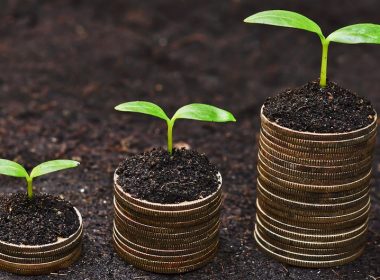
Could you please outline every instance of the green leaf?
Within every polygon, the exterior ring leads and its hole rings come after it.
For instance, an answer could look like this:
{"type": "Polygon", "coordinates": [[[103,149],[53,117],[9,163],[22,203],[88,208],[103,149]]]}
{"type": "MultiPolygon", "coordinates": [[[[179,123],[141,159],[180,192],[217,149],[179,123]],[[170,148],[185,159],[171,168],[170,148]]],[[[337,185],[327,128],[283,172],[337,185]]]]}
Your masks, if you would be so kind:
{"type": "Polygon", "coordinates": [[[17,163],[9,160],[4,159],[0,159],[0,174],[16,177],[21,177],[28,178],[29,176],[27,172],[24,167],[17,163]]]}
{"type": "Polygon", "coordinates": [[[127,102],[119,105],[114,108],[119,111],[120,111],[141,113],[150,115],[169,121],[169,119],[166,114],[160,107],[155,104],[150,102],[140,101],[134,101],[132,102],[127,102]]]}
{"type": "Polygon", "coordinates": [[[269,10],[267,11],[260,12],[246,18],[243,22],[250,23],[262,24],[271,25],[285,27],[300,29],[312,32],[317,34],[324,39],[321,29],[315,22],[304,16],[300,14],[294,12],[283,10],[269,10]]]}
{"type": "Polygon", "coordinates": [[[371,44],[380,44],[380,25],[374,24],[367,24],[357,24],[344,27],[335,31],[328,36],[327,40],[334,42],[350,44],[368,43],[371,44]]]}
{"type": "Polygon", "coordinates": [[[233,115],[229,112],[210,105],[195,103],[186,105],[177,110],[172,119],[172,120],[179,119],[190,119],[202,121],[219,122],[227,122],[231,121],[235,122],[236,121],[233,115]]]}
{"type": "Polygon", "coordinates": [[[70,160],[51,160],[53,161],[48,161],[40,164],[33,168],[32,173],[31,171],[30,177],[33,178],[50,173],[61,170],[71,168],[73,168],[79,165],[80,163],[76,161],[70,160]]]}

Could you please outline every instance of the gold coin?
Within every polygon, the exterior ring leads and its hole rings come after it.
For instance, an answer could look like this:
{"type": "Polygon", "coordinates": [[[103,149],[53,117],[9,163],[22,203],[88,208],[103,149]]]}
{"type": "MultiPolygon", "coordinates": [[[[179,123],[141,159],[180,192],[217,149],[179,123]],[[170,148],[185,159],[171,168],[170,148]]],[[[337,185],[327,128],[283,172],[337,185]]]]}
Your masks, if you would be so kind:
{"type": "Polygon", "coordinates": [[[159,226],[152,226],[143,224],[138,220],[134,220],[127,216],[122,214],[115,208],[114,215],[115,219],[124,224],[146,232],[166,234],[186,234],[188,233],[195,234],[198,232],[204,231],[204,229],[208,228],[213,225],[219,222],[220,218],[218,215],[205,222],[197,224],[191,226],[179,227],[168,227],[163,225],[159,226]]]}
{"type": "Polygon", "coordinates": [[[160,226],[167,227],[177,228],[187,226],[199,225],[200,224],[212,220],[215,216],[219,216],[221,211],[220,206],[221,206],[221,202],[210,212],[206,212],[202,213],[189,217],[178,217],[178,219],[172,218],[161,218],[159,217],[142,215],[134,212],[129,209],[121,209],[115,199],[114,202],[114,208],[122,217],[126,216],[131,218],[130,219],[136,220],[146,225],[158,227],[160,226]]]}
{"type": "Polygon", "coordinates": [[[151,209],[152,211],[156,210],[165,212],[166,211],[179,211],[192,209],[200,207],[209,204],[210,200],[213,200],[215,196],[221,195],[222,190],[222,178],[220,173],[217,174],[220,183],[216,192],[204,198],[193,201],[184,202],[171,204],[167,204],[155,203],[140,199],[135,198],[130,195],[122,190],[121,186],[117,184],[118,176],[115,170],[114,177],[114,188],[122,198],[134,204],[147,209],[151,209]]]}
{"type": "Polygon", "coordinates": [[[352,261],[358,257],[363,253],[364,247],[359,250],[355,252],[350,256],[338,259],[330,260],[319,261],[313,260],[305,260],[305,258],[292,258],[278,253],[266,247],[263,243],[257,236],[255,231],[255,239],[260,249],[269,255],[278,260],[285,263],[292,265],[303,267],[314,268],[331,267],[344,264],[352,261]]]}
{"type": "Polygon", "coordinates": [[[271,155],[286,161],[290,163],[293,163],[314,166],[319,166],[323,167],[330,166],[340,166],[347,165],[359,162],[364,160],[369,157],[373,158],[372,157],[372,153],[366,154],[359,154],[354,156],[352,155],[347,155],[344,157],[338,156],[340,157],[332,157],[329,159],[318,158],[312,157],[301,157],[298,155],[288,155],[281,152],[275,147],[269,147],[265,142],[260,139],[259,144],[259,149],[264,150],[271,155]]]}
{"type": "Polygon", "coordinates": [[[301,164],[290,162],[272,155],[264,149],[259,149],[260,156],[266,160],[271,162],[284,168],[290,169],[294,170],[298,172],[309,173],[329,173],[327,174],[336,173],[340,173],[354,171],[364,169],[370,170],[373,159],[371,155],[363,160],[354,162],[350,164],[340,165],[337,166],[332,164],[330,165],[319,166],[315,166],[311,164],[301,164]]]}
{"type": "MultiPolygon", "coordinates": [[[[74,209],[78,217],[79,222],[79,226],[77,230],[71,235],[67,238],[63,238],[53,243],[42,245],[24,245],[14,244],[6,242],[0,240],[0,252],[5,252],[17,254],[19,252],[21,257],[25,255],[29,255],[36,257],[42,256],[50,254],[50,252],[54,254],[59,252],[74,241],[80,236],[82,236],[83,232],[83,225],[82,218],[78,210],[74,206],[74,209]]],[[[18,255],[13,255],[16,256],[18,255]]]]}
{"type": "Polygon", "coordinates": [[[192,270],[206,264],[216,255],[217,247],[201,256],[195,259],[191,259],[184,261],[173,262],[169,261],[158,261],[148,260],[137,256],[128,252],[119,246],[118,242],[114,242],[115,248],[120,257],[129,263],[137,267],[155,272],[162,273],[180,273],[192,270]]]}
{"type": "Polygon", "coordinates": [[[362,143],[367,141],[376,135],[377,130],[375,125],[372,130],[367,133],[357,137],[349,139],[341,140],[326,140],[328,141],[320,140],[307,140],[298,138],[290,137],[272,129],[263,122],[262,129],[268,134],[272,135],[272,136],[292,144],[302,146],[309,146],[325,148],[326,147],[340,147],[351,146],[362,143]]]}
{"type": "Polygon", "coordinates": [[[294,130],[281,126],[274,122],[269,121],[263,113],[264,106],[262,106],[261,111],[260,118],[261,116],[261,122],[262,126],[269,126],[272,130],[276,131],[282,135],[286,135],[286,136],[300,139],[318,141],[330,141],[330,140],[334,141],[351,139],[365,135],[369,133],[377,126],[377,115],[376,111],[372,122],[368,126],[353,131],[341,133],[321,133],[305,132],[294,130]]]}
{"type": "Polygon", "coordinates": [[[283,198],[305,203],[313,203],[328,204],[349,202],[357,199],[361,197],[370,190],[370,185],[365,185],[353,190],[338,192],[332,192],[318,193],[306,191],[300,191],[296,189],[287,188],[280,185],[269,180],[264,176],[260,174],[257,179],[259,183],[271,192],[283,198]]]}
{"type": "Polygon", "coordinates": [[[369,203],[370,199],[368,195],[363,200],[356,204],[348,208],[340,209],[333,209],[329,210],[328,208],[321,208],[317,209],[314,207],[306,208],[311,204],[305,204],[299,208],[295,208],[295,204],[292,206],[281,204],[277,201],[272,200],[263,193],[259,187],[258,189],[257,196],[260,201],[273,209],[273,210],[285,212],[287,216],[291,218],[299,216],[301,220],[305,219],[315,219],[320,220],[326,217],[336,217],[356,212],[358,210],[369,203]]]}
{"type": "MultiPolygon", "coordinates": [[[[304,158],[304,159],[313,158],[320,160],[332,160],[336,159],[340,160],[349,158],[354,157],[359,157],[363,158],[367,157],[373,153],[375,146],[373,142],[371,145],[361,147],[358,149],[354,149],[350,151],[338,152],[333,153],[326,151],[319,150],[315,151],[309,150],[311,151],[302,151],[291,149],[285,146],[285,147],[271,141],[262,133],[260,133],[260,140],[259,138],[260,143],[264,143],[272,149],[287,155],[290,156],[304,158]]],[[[260,144],[261,147],[264,146],[260,144]]]]}
{"type": "Polygon", "coordinates": [[[365,242],[359,243],[351,244],[345,247],[325,248],[318,248],[318,249],[298,247],[296,246],[292,246],[288,244],[282,243],[267,236],[263,233],[262,235],[259,231],[254,230],[254,232],[260,239],[265,241],[265,242],[277,247],[294,253],[310,255],[331,255],[340,254],[357,251],[364,246],[365,242]]]}
{"type": "Polygon", "coordinates": [[[333,179],[318,179],[317,176],[313,177],[310,176],[308,177],[303,176],[303,177],[291,174],[285,172],[281,172],[266,164],[259,159],[258,166],[259,171],[264,170],[268,178],[272,179],[276,177],[284,181],[290,182],[286,185],[299,186],[303,186],[307,185],[309,186],[313,186],[316,192],[329,188],[327,186],[332,185],[330,186],[342,185],[343,188],[347,188],[347,184],[350,186],[361,180],[369,174],[372,170],[369,170],[363,173],[357,174],[352,174],[346,178],[331,180],[333,179]]]}
{"type": "Polygon", "coordinates": [[[198,252],[202,250],[206,247],[210,246],[219,242],[219,237],[218,235],[213,239],[206,243],[201,243],[196,246],[191,247],[187,248],[177,249],[170,248],[166,249],[161,249],[153,248],[137,244],[127,239],[119,232],[119,231],[115,224],[113,230],[113,235],[115,235],[121,242],[125,244],[129,247],[141,252],[154,255],[165,256],[180,256],[192,254],[198,252]]]}
{"type": "Polygon", "coordinates": [[[208,198],[208,203],[206,204],[183,210],[176,210],[173,206],[173,210],[165,210],[165,211],[147,207],[143,207],[137,204],[130,200],[125,199],[122,193],[121,194],[122,190],[115,185],[114,192],[115,198],[122,209],[128,208],[137,213],[140,213],[147,216],[154,216],[158,217],[169,218],[187,216],[193,216],[208,211],[213,208],[220,203],[221,199],[221,192],[217,192],[212,195],[208,198]]]}
{"type": "MultiPolygon", "coordinates": [[[[215,239],[219,237],[219,227],[213,232],[203,236],[195,241],[191,242],[186,242],[185,240],[182,242],[178,242],[178,240],[167,240],[166,239],[164,243],[161,239],[153,238],[145,239],[140,236],[131,235],[121,231],[117,226],[114,226],[115,232],[118,236],[120,238],[124,241],[126,240],[144,247],[160,250],[181,250],[188,249],[201,246],[203,245],[212,243],[215,239]]],[[[129,242],[123,242],[127,244],[129,242]]]]}
{"type": "Polygon", "coordinates": [[[317,223],[290,223],[287,221],[280,220],[273,216],[266,213],[261,208],[258,204],[257,214],[261,219],[266,221],[271,224],[283,229],[300,233],[309,234],[339,234],[353,229],[358,227],[364,223],[368,222],[368,217],[369,209],[356,219],[350,220],[346,222],[334,223],[329,223],[327,227],[325,224],[317,223]]]}
{"type": "Polygon", "coordinates": [[[273,244],[267,241],[263,238],[262,239],[259,233],[260,232],[255,232],[255,234],[256,238],[260,240],[261,244],[265,246],[265,247],[278,254],[285,256],[285,257],[301,259],[309,261],[330,261],[340,259],[351,256],[353,254],[357,252],[358,251],[353,251],[341,252],[339,253],[335,252],[331,254],[311,254],[299,253],[292,251],[286,249],[281,246],[276,246],[273,244]]]}
{"type": "Polygon", "coordinates": [[[315,233],[308,233],[308,234],[292,231],[287,230],[277,227],[264,219],[260,219],[258,215],[256,215],[256,221],[259,225],[263,225],[271,231],[282,236],[286,236],[290,238],[304,241],[321,242],[327,241],[325,242],[344,240],[356,236],[363,231],[368,228],[368,220],[364,223],[358,227],[342,233],[337,234],[315,233]]]}
{"type": "Polygon", "coordinates": [[[357,189],[368,185],[372,176],[371,172],[369,172],[362,177],[354,181],[342,184],[337,184],[333,182],[325,182],[327,183],[322,185],[320,181],[318,185],[313,184],[299,183],[280,178],[266,171],[269,170],[272,172],[276,172],[268,167],[264,167],[258,164],[258,172],[260,178],[264,178],[269,181],[273,183],[277,184],[286,188],[292,189],[300,191],[311,192],[320,194],[321,193],[328,193],[332,195],[337,192],[350,191],[354,190],[355,193],[357,189]]]}
{"type": "Polygon", "coordinates": [[[334,181],[332,182],[343,180],[348,180],[352,181],[359,177],[359,178],[366,174],[371,170],[372,164],[368,164],[361,167],[355,170],[346,171],[342,172],[333,172],[329,173],[325,172],[309,172],[299,171],[294,169],[290,169],[277,164],[270,160],[264,156],[259,151],[258,157],[258,161],[260,165],[267,166],[276,171],[296,179],[298,181],[308,179],[306,180],[322,182],[327,181],[334,181]]]}
{"type": "Polygon", "coordinates": [[[283,206],[288,207],[302,211],[320,211],[322,212],[327,211],[330,213],[341,210],[344,211],[347,209],[357,208],[366,204],[369,199],[369,190],[360,197],[354,200],[348,202],[338,203],[307,203],[281,197],[271,192],[260,183],[260,179],[257,182],[257,189],[259,193],[275,203],[278,203],[278,206],[281,207],[283,206]]]}
{"type": "Polygon", "coordinates": [[[332,248],[345,247],[351,244],[355,244],[357,242],[362,242],[366,239],[367,233],[367,227],[360,232],[356,235],[352,237],[346,239],[333,241],[309,241],[292,238],[288,236],[278,234],[272,231],[266,227],[262,224],[256,223],[255,227],[260,233],[263,232],[272,239],[277,240],[278,242],[287,244],[293,246],[305,248],[319,249],[320,248],[332,248]]]}
{"type": "Polygon", "coordinates": [[[205,255],[209,253],[211,251],[215,251],[218,246],[218,241],[207,246],[205,246],[200,250],[196,252],[190,254],[173,256],[174,255],[162,255],[150,254],[136,250],[130,247],[126,244],[121,241],[115,234],[113,237],[114,242],[118,245],[117,246],[121,249],[131,254],[149,261],[175,262],[182,262],[191,260],[195,260],[201,258],[205,255]]]}
{"type": "Polygon", "coordinates": [[[0,259],[0,269],[9,272],[16,274],[25,275],[36,275],[47,274],[61,269],[66,268],[76,261],[81,255],[82,246],[78,246],[75,250],[60,259],[48,262],[40,263],[19,263],[11,262],[0,259]]]}
{"type": "Polygon", "coordinates": [[[327,224],[331,225],[336,223],[337,224],[344,222],[351,222],[351,221],[361,217],[363,213],[368,213],[370,206],[370,201],[363,207],[354,212],[347,212],[346,214],[342,214],[337,216],[308,216],[296,214],[294,213],[286,212],[288,209],[279,210],[267,205],[267,204],[259,199],[257,199],[256,206],[261,209],[269,215],[288,223],[297,225],[308,224],[327,224]]]}
{"type": "Polygon", "coordinates": [[[216,224],[211,224],[207,227],[200,230],[196,232],[188,232],[179,234],[175,234],[155,233],[143,231],[139,229],[128,226],[116,219],[115,218],[115,223],[118,227],[123,233],[132,235],[136,236],[140,236],[141,239],[149,240],[150,238],[157,239],[162,239],[162,241],[167,241],[178,240],[178,242],[191,242],[196,240],[209,233],[213,232],[220,227],[220,222],[214,223],[216,224]]]}

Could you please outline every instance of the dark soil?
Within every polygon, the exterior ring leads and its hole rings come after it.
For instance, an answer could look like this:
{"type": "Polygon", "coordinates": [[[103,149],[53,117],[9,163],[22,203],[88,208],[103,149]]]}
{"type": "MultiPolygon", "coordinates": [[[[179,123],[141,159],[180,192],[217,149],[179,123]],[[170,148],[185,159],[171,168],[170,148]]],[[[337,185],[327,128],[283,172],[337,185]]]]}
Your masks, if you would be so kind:
{"type": "Polygon", "coordinates": [[[217,168],[211,164],[206,156],[193,150],[179,149],[173,149],[172,156],[165,149],[153,149],[153,150],[126,158],[117,169],[116,174],[119,175],[118,182],[125,192],[136,198],[143,199],[152,202],[167,204],[188,201],[192,201],[209,196],[217,190],[219,183],[217,176],[217,168]]]}
{"type": "Polygon", "coordinates": [[[325,88],[321,88],[319,84],[319,79],[296,89],[288,89],[272,97],[268,98],[264,105],[263,113],[269,120],[277,123],[282,126],[299,131],[303,131],[319,133],[336,133],[353,131],[364,127],[373,122],[375,113],[370,101],[340,86],[333,82],[328,82],[325,88]]]}
{"type": "Polygon", "coordinates": [[[70,203],[52,195],[42,194],[35,194],[31,200],[25,193],[17,193],[11,195],[0,197],[0,240],[14,244],[33,245],[41,245],[56,242],[59,237],[66,238],[73,234],[79,227],[79,222],[78,217],[73,207],[70,203]]]}
{"type": "MultiPolygon", "coordinates": [[[[28,170],[41,162],[56,158],[74,159],[81,162],[80,168],[36,178],[36,190],[61,196],[76,206],[83,216],[84,228],[84,244],[82,258],[70,267],[52,275],[26,278],[36,280],[125,280],[129,279],[160,280],[178,279],[193,280],[240,280],[244,279],[277,280],[373,280],[380,277],[380,163],[380,133],[378,135],[371,192],[371,211],[366,249],[361,257],[347,265],[323,269],[307,269],[281,264],[259,250],[252,236],[255,218],[257,148],[260,125],[260,109],[266,98],[286,88],[294,88],[316,78],[320,68],[320,40],[313,34],[299,30],[244,24],[242,20],[255,12],[267,9],[290,9],[306,15],[319,23],[326,34],[346,25],[362,22],[379,22],[380,0],[367,0],[317,1],[271,0],[263,1],[241,0],[146,1],[136,0],[62,0],[58,1],[36,0],[0,1],[0,156],[25,164],[28,170]],[[163,106],[171,116],[178,107],[194,102],[213,104],[232,112],[237,119],[236,123],[215,124],[203,122],[179,121],[175,123],[174,142],[206,154],[210,161],[215,163],[223,178],[223,206],[221,218],[220,247],[212,262],[199,270],[182,275],[171,276],[154,274],[140,270],[122,261],[111,246],[113,211],[113,172],[126,157],[166,145],[166,126],[161,120],[137,114],[121,114],[113,109],[115,105],[131,100],[148,100],[163,106]]],[[[378,111],[380,103],[380,82],[379,75],[380,47],[376,45],[358,45],[332,44],[329,51],[329,78],[369,99],[378,111]]],[[[0,193],[25,191],[19,179],[0,175],[0,193]]],[[[27,279],[0,271],[0,280],[23,280],[27,279]]]]}

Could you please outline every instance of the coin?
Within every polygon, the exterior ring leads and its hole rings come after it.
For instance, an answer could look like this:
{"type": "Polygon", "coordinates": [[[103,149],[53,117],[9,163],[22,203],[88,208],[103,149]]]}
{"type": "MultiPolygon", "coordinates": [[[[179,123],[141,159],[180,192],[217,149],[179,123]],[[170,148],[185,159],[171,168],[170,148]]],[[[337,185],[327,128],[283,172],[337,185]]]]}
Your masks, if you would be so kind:
{"type": "Polygon", "coordinates": [[[306,234],[301,232],[291,231],[273,225],[268,221],[259,218],[258,214],[256,217],[256,222],[260,225],[264,226],[273,232],[282,236],[286,236],[290,238],[304,241],[321,242],[327,241],[325,242],[344,240],[356,236],[363,231],[368,228],[368,220],[357,228],[351,229],[341,233],[337,234],[315,233],[308,233],[306,234]]]}
{"type": "Polygon", "coordinates": [[[372,130],[367,133],[354,138],[341,140],[310,140],[292,137],[290,137],[272,129],[271,127],[263,123],[262,128],[266,134],[269,134],[275,137],[292,144],[302,146],[311,146],[324,148],[327,147],[338,147],[351,146],[356,144],[365,142],[367,141],[376,135],[377,130],[375,125],[372,130]]]}
{"type": "Polygon", "coordinates": [[[352,154],[341,157],[342,156],[336,157],[336,156],[325,159],[324,158],[306,157],[301,157],[298,155],[290,155],[283,153],[279,151],[275,148],[268,146],[265,142],[260,139],[259,142],[259,148],[276,157],[284,160],[290,163],[295,163],[308,165],[315,166],[339,166],[351,164],[364,160],[365,158],[372,157],[372,153],[366,154],[358,154],[354,156],[352,154]]]}
{"type": "Polygon", "coordinates": [[[204,205],[208,205],[210,201],[216,196],[220,195],[222,190],[222,178],[220,173],[216,174],[218,178],[220,183],[216,192],[204,198],[192,201],[187,201],[173,204],[169,204],[155,203],[140,199],[134,198],[129,194],[124,192],[117,182],[118,180],[118,176],[115,170],[114,177],[114,190],[116,190],[119,196],[126,200],[127,200],[136,205],[143,207],[147,209],[162,211],[178,211],[192,209],[197,208],[204,205]]]}
{"type": "Polygon", "coordinates": [[[260,140],[259,138],[260,143],[264,143],[272,149],[282,153],[290,156],[294,156],[302,158],[314,158],[320,160],[332,160],[336,159],[340,160],[353,157],[358,157],[358,156],[363,158],[367,157],[373,153],[374,149],[374,142],[370,145],[361,147],[360,149],[354,149],[347,151],[335,151],[335,153],[325,152],[321,150],[314,150],[310,149],[309,151],[302,151],[282,146],[269,140],[264,134],[260,133],[260,140]]]}
{"type": "Polygon", "coordinates": [[[212,260],[216,254],[217,250],[212,251],[207,255],[197,262],[195,261],[189,264],[182,262],[157,262],[147,261],[141,258],[139,258],[127,253],[114,243],[116,250],[120,257],[122,257],[126,262],[130,263],[139,268],[149,271],[157,273],[182,273],[194,270],[203,266],[212,260]]]}
{"type": "Polygon", "coordinates": [[[362,213],[368,213],[370,206],[370,199],[366,205],[356,211],[352,212],[349,211],[345,214],[334,216],[329,215],[323,216],[316,216],[306,215],[301,215],[291,212],[287,212],[288,209],[279,210],[267,205],[266,203],[259,199],[257,199],[256,205],[269,215],[278,218],[282,221],[292,224],[298,225],[307,224],[318,224],[318,223],[327,225],[338,224],[344,222],[349,222],[358,218],[362,217],[362,213]]]}
{"type": "Polygon", "coordinates": [[[271,167],[266,167],[259,164],[258,169],[259,177],[267,179],[269,181],[282,186],[285,188],[294,189],[294,190],[311,192],[320,194],[321,193],[327,193],[330,195],[334,195],[334,193],[354,190],[355,193],[357,189],[368,185],[370,181],[372,175],[371,171],[366,174],[362,177],[354,181],[344,183],[326,182],[326,184],[321,184],[321,183],[317,185],[309,183],[299,183],[280,178],[270,173],[274,171],[269,168],[271,167]],[[270,172],[266,171],[270,169],[270,172]]]}
{"type": "Polygon", "coordinates": [[[353,131],[341,133],[321,133],[305,132],[294,130],[281,126],[278,124],[267,119],[265,115],[263,114],[263,110],[264,106],[262,106],[260,115],[261,119],[261,126],[267,126],[281,134],[287,136],[306,140],[321,141],[336,141],[341,140],[352,139],[370,133],[377,124],[377,113],[375,114],[372,122],[368,126],[353,131]]]}
{"type": "Polygon", "coordinates": [[[339,173],[353,171],[363,169],[370,169],[373,159],[371,155],[363,160],[348,164],[340,165],[329,164],[329,165],[316,166],[307,162],[302,164],[290,162],[287,160],[282,159],[272,155],[264,149],[259,149],[260,156],[273,163],[282,167],[295,170],[299,172],[323,173],[339,173]]]}
{"type": "Polygon", "coordinates": [[[364,247],[356,251],[350,256],[338,259],[321,261],[309,260],[305,260],[305,258],[300,258],[300,259],[288,257],[280,254],[266,247],[263,243],[257,236],[255,231],[255,239],[257,243],[261,250],[278,260],[285,263],[297,266],[306,267],[316,268],[327,267],[331,267],[344,264],[352,261],[358,257],[363,253],[364,247]]]}
{"type": "Polygon", "coordinates": [[[78,246],[75,250],[60,259],[48,262],[40,263],[19,263],[11,262],[0,259],[0,269],[9,272],[22,275],[35,275],[48,274],[57,270],[65,268],[69,266],[73,263],[80,257],[82,246],[78,246]]]}
{"type": "Polygon", "coordinates": [[[356,199],[347,202],[339,203],[323,203],[325,204],[317,203],[307,203],[294,200],[288,198],[284,198],[275,194],[271,192],[258,180],[257,183],[258,188],[257,188],[261,195],[265,196],[268,199],[281,206],[289,207],[295,209],[306,212],[311,211],[316,211],[323,212],[327,211],[330,213],[341,210],[344,211],[347,209],[357,208],[362,206],[368,201],[369,197],[369,190],[360,197],[356,199]]]}
{"type": "Polygon", "coordinates": [[[271,192],[283,198],[305,203],[342,203],[352,201],[357,199],[361,197],[370,190],[370,185],[364,185],[355,189],[347,191],[337,192],[330,192],[318,193],[306,191],[301,191],[296,189],[288,188],[272,182],[265,177],[264,175],[260,174],[257,179],[258,182],[271,192]]]}
{"type": "Polygon", "coordinates": [[[360,167],[358,169],[340,172],[318,172],[304,171],[300,171],[282,166],[272,161],[267,158],[259,151],[258,158],[259,164],[265,166],[269,167],[277,172],[285,175],[289,178],[295,178],[294,181],[297,182],[301,180],[299,179],[305,180],[321,182],[330,181],[336,182],[345,181],[345,182],[354,180],[361,177],[367,173],[371,170],[372,164],[370,163],[360,167]]]}
{"type": "Polygon", "coordinates": [[[340,145],[330,141],[323,142],[313,141],[304,142],[303,145],[297,144],[287,141],[287,139],[283,137],[277,137],[272,135],[262,126],[260,136],[265,136],[266,139],[277,145],[294,151],[308,153],[315,153],[320,154],[324,153],[335,154],[351,152],[353,151],[362,149],[375,144],[376,137],[376,133],[373,133],[371,137],[364,141],[354,143],[349,141],[350,145],[340,145]]]}

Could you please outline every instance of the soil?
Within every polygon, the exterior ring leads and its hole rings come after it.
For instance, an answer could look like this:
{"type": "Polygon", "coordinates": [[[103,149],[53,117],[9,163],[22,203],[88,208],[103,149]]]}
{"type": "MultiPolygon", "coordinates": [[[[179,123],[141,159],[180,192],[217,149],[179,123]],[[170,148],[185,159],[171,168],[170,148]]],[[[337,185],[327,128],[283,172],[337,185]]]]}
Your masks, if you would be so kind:
{"type": "Polygon", "coordinates": [[[17,193],[6,196],[0,197],[0,240],[10,243],[20,245],[42,245],[56,242],[59,238],[66,238],[75,233],[79,226],[79,222],[78,217],[73,207],[70,203],[52,195],[42,194],[35,194],[31,200],[25,193],[17,193]]]}
{"type": "Polygon", "coordinates": [[[173,149],[172,156],[165,149],[159,148],[126,158],[117,168],[116,173],[119,177],[117,182],[125,192],[136,198],[146,200],[152,202],[166,204],[197,200],[209,196],[217,190],[219,183],[216,166],[211,164],[206,156],[193,150],[179,149],[173,149]]]}
{"type": "Polygon", "coordinates": [[[370,101],[340,86],[333,82],[328,81],[326,87],[320,87],[319,80],[317,80],[295,89],[288,89],[272,97],[268,98],[264,105],[263,114],[271,121],[275,122],[280,125],[294,130],[318,133],[339,133],[353,131],[364,127],[373,122],[375,113],[370,101]]]}
{"type": "MultiPolygon", "coordinates": [[[[74,205],[82,213],[85,233],[82,258],[70,267],[51,275],[27,278],[34,280],[114,280],[139,279],[160,280],[167,279],[226,280],[256,279],[287,280],[373,280],[380,277],[380,190],[380,134],[377,143],[371,191],[371,210],[366,249],[361,257],[347,265],[323,269],[303,269],[279,263],[259,250],[252,236],[255,218],[257,148],[260,125],[260,109],[266,98],[286,88],[294,88],[316,78],[320,68],[320,41],[316,35],[300,30],[245,24],[241,21],[254,12],[269,9],[290,9],[306,15],[319,23],[326,34],[346,25],[361,22],[379,22],[380,1],[374,0],[351,1],[300,1],[201,0],[185,1],[159,0],[152,1],[130,0],[63,0],[57,1],[27,0],[0,1],[0,156],[25,165],[29,169],[41,162],[57,158],[75,159],[82,163],[78,168],[41,177],[35,180],[35,190],[61,196],[74,205]],[[118,257],[111,245],[113,214],[113,174],[119,163],[129,156],[166,145],[166,126],[161,120],[138,114],[121,114],[113,109],[115,105],[132,100],[149,100],[165,108],[171,116],[178,107],[194,102],[213,104],[232,112],[238,122],[221,124],[182,120],[175,123],[174,143],[179,146],[187,146],[207,155],[210,161],[215,163],[223,178],[223,206],[221,218],[220,247],[214,261],[197,271],[175,276],[159,275],[136,269],[118,257]]],[[[356,45],[332,44],[329,51],[329,78],[369,99],[378,111],[380,103],[380,84],[379,73],[380,47],[376,45],[356,45]]],[[[0,193],[24,191],[25,187],[18,179],[0,175],[0,193]]],[[[25,278],[0,271],[0,280],[25,280],[25,278]]]]}

